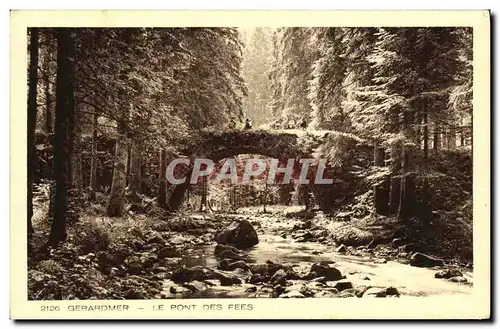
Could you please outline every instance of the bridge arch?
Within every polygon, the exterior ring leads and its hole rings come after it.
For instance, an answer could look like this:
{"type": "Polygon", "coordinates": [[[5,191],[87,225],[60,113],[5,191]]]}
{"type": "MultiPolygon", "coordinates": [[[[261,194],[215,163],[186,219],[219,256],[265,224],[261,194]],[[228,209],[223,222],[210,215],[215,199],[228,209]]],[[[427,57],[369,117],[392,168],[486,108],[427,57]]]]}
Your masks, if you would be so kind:
{"type": "MultiPolygon", "coordinates": [[[[224,159],[243,154],[255,154],[280,159],[311,157],[316,148],[323,143],[334,140],[336,136],[342,138],[341,144],[351,148],[362,149],[367,149],[360,146],[360,140],[348,135],[334,132],[333,139],[331,132],[316,132],[312,134],[308,131],[279,131],[257,130],[234,130],[230,131],[204,131],[195,139],[188,141],[182,153],[191,158],[201,157],[210,159],[216,162],[224,159]],[[303,138],[309,141],[304,143],[303,138]]],[[[184,201],[184,197],[189,185],[193,162],[192,160],[191,167],[186,170],[186,182],[174,186],[167,203],[170,210],[174,211],[180,209],[184,201]]],[[[333,205],[330,199],[334,198],[336,190],[335,180],[333,186],[311,186],[311,190],[321,210],[330,211],[333,205]]]]}

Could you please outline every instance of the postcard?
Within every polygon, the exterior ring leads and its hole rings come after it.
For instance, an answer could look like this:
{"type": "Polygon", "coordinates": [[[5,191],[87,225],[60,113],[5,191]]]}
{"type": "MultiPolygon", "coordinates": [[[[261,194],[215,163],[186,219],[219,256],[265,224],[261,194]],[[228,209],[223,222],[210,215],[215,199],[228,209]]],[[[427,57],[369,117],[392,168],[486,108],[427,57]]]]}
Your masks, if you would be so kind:
{"type": "Polygon", "coordinates": [[[480,11],[29,11],[11,11],[11,243],[11,319],[490,319],[490,12],[480,11]]]}

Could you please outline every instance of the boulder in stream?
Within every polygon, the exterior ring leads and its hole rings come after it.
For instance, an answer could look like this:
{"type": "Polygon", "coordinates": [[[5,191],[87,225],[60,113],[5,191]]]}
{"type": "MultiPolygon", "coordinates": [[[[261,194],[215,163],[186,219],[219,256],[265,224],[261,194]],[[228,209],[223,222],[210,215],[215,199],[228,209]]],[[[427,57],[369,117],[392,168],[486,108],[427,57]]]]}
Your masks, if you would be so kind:
{"type": "Polygon", "coordinates": [[[236,253],[231,250],[223,250],[219,255],[219,257],[223,259],[238,260],[243,260],[243,257],[240,255],[236,253]]]}
{"type": "Polygon", "coordinates": [[[265,275],[259,274],[254,274],[250,277],[249,282],[249,283],[254,284],[265,282],[267,281],[267,277],[265,275]]]}
{"type": "Polygon", "coordinates": [[[281,270],[276,271],[272,277],[271,278],[271,283],[276,284],[284,285],[286,282],[287,274],[283,269],[279,269],[281,270]]]}
{"type": "Polygon", "coordinates": [[[335,288],[339,291],[347,290],[348,289],[352,289],[353,287],[353,283],[347,280],[343,279],[344,280],[340,280],[335,283],[334,288],[335,288]]]}
{"type": "Polygon", "coordinates": [[[158,254],[158,258],[162,259],[167,258],[172,258],[179,257],[180,255],[178,251],[177,251],[175,247],[168,245],[159,250],[158,254]]]}
{"type": "Polygon", "coordinates": [[[310,272],[308,276],[308,279],[312,279],[320,277],[325,277],[327,282],[328,281],[334,281],[341,280],[343,277],[342,273],[337,269],[333,267],[331,267],[327,264],[321,263],[316,263],[311,266],[310,272]]]}
{"type": "Polygon", "coordinates": [[[455,269],[445,269],[447,270],[442,270],[435,273],[434,277],[437,278],[441,278],[448,279],[454,277],[461,277],[464,275],[459,270],[455,269]]]}
{"type": "Polygon", "coordinates": [[[257,232],[248,220],[243,220],[239,221],[234,221],[221,233],[216,237],[216,242],[220,244],[230,245],[235,247],[239,249],[246,249],[256,245],[259,243],[257,232]]]}
{"type": "Polygon", "coordinates": [[[448,281],[458,283],[467,283],[467,279],[465,277],[461,276],[454,276],[456,277],[452,277],[448,279],[448,281]]]}
{"type": "Polygon", "coordinates": [[[183,266],[173,272],[171,279],[174,283],[183,283],[195,280],[198,281],[202,281],[205,279],[209,279],[213,278],[213,274],[211,270],[204,268],[200,266],[196,266],[191,268],[187,268],[183,266]]]}
{"type": "Polygon", "coordinates": [[[347,252],[347,249],[345,245],[343,244],[339,246],[336,250],[336,251],[340,253],[343,253],[347,252]]]}
{"type": "Polygon", "coordinates": [[[228,286],[236,284],[240,284],[244,283],[242,279],[234,275],[229,274],[227,273],[217,272],[217,278],[220,282],[222,286],[228,286]]]}
{"type": "Polygon", "coordinates": [[[386,290],[382,288],[368,288],[362,295],[362,297],[386,297],[386,290]]]}
{"type": "Polygon", "coordinates": [[[238,254],[240,250],[232,246],[228,245],[221,244],[217,244],[214,250],[214,254],[217,256],[218,256],[223,252],[227,250],[231,251],[236,254],[238,254]]]}
{"type": "Polygon", "coordinates": [[[241,260],[233,262],[229,264],[228,263],[227,270],[232,271],[239,268],[239,269],[248,270],[249,268],[249,267],[244,261],[241,260]]]}
{"type": "Polygon", "coordinates": [[[431,256],[418,252],[416,252],[411,256],[410,263],[411,266],[420,267],[429,267],[440,266],[444,265],[444,263],[441,259],[431,256]]]}
{"type": "Polygon", "coordinates": [[[294,290],[280,295],[279,294],[279,298],[305,298],[305,296],[303,294],[296,290],[294,290]]]}
{"type": "Polygon", "coordinates": [[[183,286],[193,292],[202,292],[207,290],[207,284],[199,281],[198,281],[195,280],[188,283],[185,283],[183,286]]]}

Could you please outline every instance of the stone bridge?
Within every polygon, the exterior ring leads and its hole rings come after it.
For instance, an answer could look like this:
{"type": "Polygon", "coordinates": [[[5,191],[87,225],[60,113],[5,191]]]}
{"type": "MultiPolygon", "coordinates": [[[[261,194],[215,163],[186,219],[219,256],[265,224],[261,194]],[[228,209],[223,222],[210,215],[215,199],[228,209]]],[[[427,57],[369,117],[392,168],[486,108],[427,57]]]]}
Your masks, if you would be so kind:
{"type": "MultiPolygon", "coordinates": [[[[359,183],[359,175],[354,174],[354,168],[367,167],[371,165],[373,150],[367,143],[353,135],[331,131],[291,130],[233,130],[229,131],[203,131],[195,138],[185,141],[184,147],[181,151],[183,155],[192,158],[208,158],[215,162],[242,154],[255,154],[277,159],[300,158],[310,158],[314,156],[314,152],[320,148],[334,151],[328,158],[335,157],[334,173],[330,172],[325,178],[334,178],[334,183],[330,185],[308,185],[320,209],[330,211],[335,207],[335,199],[350,197],[352,193],[347,191],[355,189],[355,185],[359,183]]],[[[186,182],[172,187],[167,206],[173,211],[178,210],[184,201],[184,196],[189,186],[189,182],[192,171],[192,166],[185,169],[186,182]]]]}

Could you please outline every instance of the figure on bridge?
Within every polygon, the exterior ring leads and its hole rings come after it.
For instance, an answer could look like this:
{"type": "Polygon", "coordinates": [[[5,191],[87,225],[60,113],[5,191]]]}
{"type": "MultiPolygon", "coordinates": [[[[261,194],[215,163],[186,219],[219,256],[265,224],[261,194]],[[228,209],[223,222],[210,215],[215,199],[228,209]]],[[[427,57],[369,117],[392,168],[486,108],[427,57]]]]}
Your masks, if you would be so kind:
{"type": "Polygon", "coordinates": [[[305,129],[307,128],[307,123],[305,119],[306,118],[302,118],[300,125],[300,128],[305,129]]]}
{"type": "Polygon", "coordinates": [[[250,119],[248,118],[247,117],[245,125],[245,129],[252,129],[252,124],[250,119]]]}
{"type": "Polygon", "coordinates": [[[231,129],[235,129],[236,127],[236,122],[234,118],[231,118],[230,122],[229,123],[229,128],[231,129]]]}

